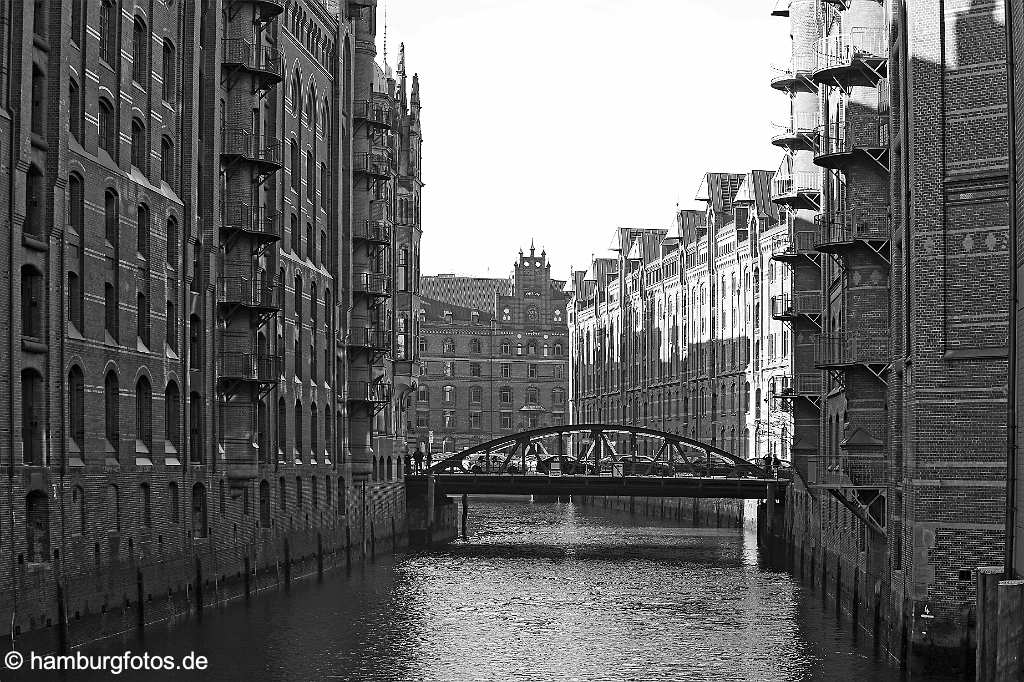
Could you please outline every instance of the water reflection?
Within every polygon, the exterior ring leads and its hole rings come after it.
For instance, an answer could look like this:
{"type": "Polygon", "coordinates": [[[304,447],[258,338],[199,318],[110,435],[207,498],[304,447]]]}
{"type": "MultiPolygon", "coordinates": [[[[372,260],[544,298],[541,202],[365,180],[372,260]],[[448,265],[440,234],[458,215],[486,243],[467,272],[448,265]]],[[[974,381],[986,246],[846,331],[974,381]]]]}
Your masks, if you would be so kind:
{"type": "MultiPolygon", "coordinates": [[[[174,675],[175,679],[248,680],[507,680],[511,679],[776,680],[897,680],[898,673],[876,660],[869,644],[856,644],[849,628],[790,576],[758,567],[753,534],[738,529],[696,528],[567,504],[535,504],[511,500],[471,501],[471,538],[435,552],[409,555],[329,575],[322,584],[297,584],[288,595],[276,593],[207,613],[202,620],[150,630],[145,641],[106,642],[89,653],[119,653],[125,649],[182,655],[193,650],[209,656],[212,668],[206,674],[174,675]]],[[[71,679],[110,679],[110,675],[75,675],[71,679]]],[[[120,679],[140,679],[144,676],[121,675],[120,679]]]]}

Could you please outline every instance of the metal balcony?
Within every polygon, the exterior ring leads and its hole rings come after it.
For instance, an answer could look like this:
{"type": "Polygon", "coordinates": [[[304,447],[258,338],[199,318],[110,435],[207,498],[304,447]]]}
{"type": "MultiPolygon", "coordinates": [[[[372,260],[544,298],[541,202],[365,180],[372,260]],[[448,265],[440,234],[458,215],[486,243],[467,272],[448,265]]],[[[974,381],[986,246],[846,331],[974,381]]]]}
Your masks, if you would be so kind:
{"type": "Polygon", "coordinates": [[[829,453],[825,455],[808,458],[807,481],[811,487],[826,490],[858,517],[877,532],[884,534],[886,522],[886,495],[889,474],[885,455],[880,453],[856,454],[829,453]]]}
{"type": "Polygon", "coordinates": [[[276,314],[281,308],[280,289],[276,282],[260,275],[254,277],[230,276],[218,277],[218,304],[225,309],[225,317],[229,318],[235,312],[239,310],[247,310],[258,316],[276,314]]]}
{"type": "Polygon", "coordinates": [[[802,320],[807,320],[820,328],[820,324],[822,313],[821,292],[816,290],[811,292],[798,292],[790,295],[772,296],[771,301],[771,312],[773,319],[782,321],[795,322],[802,320]]]}
{"type": "Polygon", "coordinates": [[[353,233],[353,239],[360,240],[376,244],[387,245],[391,245],[392,231],[391,225],[387,221],[367,219],[356,223],[353,233]]]}
{"type": "Polygon", "coordinates": [[[276,138],[266,135],[257,135],[242,128],[224,128],[222,136],[222,158],[231,163],[247,162],[257,167],[258,172],[267,173],[282,169],[281,141],[276,138]]]}
{"type": "Polygon", "coordinates": [[[890,236],[889,218],[886,213],[871,211],[836,211],[818,214],[815,218],[817,233],[815,248],[822,253],[844,254],[858,246],[865,246],[888,262],[888,251],[890,236]]]}
{"type": "Polygon", "coordinates": [[[254,79],[256,90],[262,90],[278,83],[283,79],[283,59],[277,49],[262,45],[256,45],[246,40],[238,38],[228,38],[223,40],[223,65],[232,74],[243,72],[251,74],[254,79]]]}
{"type": "MultiPolygon", "coordinates": [[[[882,382],[886,382],[884,375],[889,366],[886,339],[882,334],[872,334],[866,331],[855,333],[842,333],[818,334],[815,340],[815,366],[821,369],[843,371],[861,368],[868,371],[882,382]]],[[[841,374],[835,374],[836,378],[841,380],[841,374]]]]}
{"type": "Polygon", "coordinates": [[[812,78],[815,82],[823,85],[834,86],[846,91],[855,86],[875,87],[887,74],[888,45],[885,32],[880,29],[866,28],[852,28],[848,32],[829,36],[819,39],[816,46],[817,62],[812,78]]]}
{"type": "Polygon", "coordinates": [[[236,394],[240,385],[251,384],[261,396],[278,385],[283,371],[283,357],[279,355],[259,355],[247,352],[224,350],[217,357],[217,376],[222,392],[228,395],[236,394]]]}
{"type": "Polygon", "coordinates": [[[771,399],[783,401],[791,401],[797,399],[803,400],[815,407],[820,408],[824,384],[821,372],[803,373],[792,376],[788,375],[780,376],[775,376],[769,385],[769,395],[771,399]]]}
{"type": "Polygon", "coordinates": [[[356,381],[349,383],[348,401],[353,402],[369,403],[377,405],[385,405],[390,403],[393,395],[393,386],[390,384],[375,382],[356,381]]]}
{"type": "Polygon", "coordinates": [[[372,327],[366,327],[353,329],[350,333],[349,338],[349,347],[368,350],[378,353],[388,353],[392,350],[393,332],[372,327]]]}
{"type": "Polygon", "coordinates": [[[770,83],[772,88],[786,93],[809,92],[816,92],[818,87],[811,78],[816,62],[814,54],[798,55],[794,57],[790,64],[785,66],[771,65],[773,75],[770,83]]]}
{"type": "Polygon", "coordinates": [[[257,402],[240,397],[236,400],[224,400],[219,402],[219,440],[222,448],[226,475],[231,482],[244,482],[256,477],[259,471],[259,444],[261,439],[257,426],[257,402]]]}
{"type": "Polygon", "coordinates": [[[820,126],[817,131],[818,146],[814,160],[815,164],[828,169],[845,171],[855,164],[865,163],[888,173],[889,168],[888,116],[862,115],[857,114],[856,119],[847,121],[839,120],[820,126]]]}
{"type": "Polygon", "coordinates": [[[797,112],[792,115],[790,122],[783,124],[772,124],[783,131],[772,137],[772,144],[792,151],[809,150],[817,149],[818,145],[817,137],[819,128],[817,113],[797,112]]]}
{"type": "Polygon", "coordinates": [[[227,206],[223,211],[222,232],[228,237],[229,243],[241,237],[246,237],[259,245],[270,244],[281,240],[283,226],[282,213],[278,211],[271,211],[262,207],[254,207],[244,203],[227,206]]]}
{"type": "Polygon", "coordinates": [[[374,178],[386,179],[392,177],[392,159],[390,155],[370,152],[355,155],[353,169],[355,172],[364,174],[374,178]]]}
{"type": "Polygon", "coordinates": [[[815,249],[816,233],[813,229],[791,229],[790,235],[781,235],[772,240],[771,246],[772,260],[792,263],[805,258],[816,261],[820,253],[815,249]]]}
{"type": "Polygon", "coordinates": [[[388,298],[391,294],[391,281],[388,275],[381,273],[356,273],[354,277],[354,291],[360,293],[375,297],[388,298]]]}
{"type": "Polygon", "coordinates": [[[353,103],[353,118],[358,121],[363,121],[390,129],[398,127],[399,111],[395,102],[392,98],[382,93],[374,93],[370,100],[358,100],[353,103]]]}
{"type": "Polygon", "coordinates": [[[807,171],[795,171],[779,170],[773,175],[771,183],[771,200],[776,203],[798,209],[814,209],[820,205],[820,177],[818,173],[807,171]]]}

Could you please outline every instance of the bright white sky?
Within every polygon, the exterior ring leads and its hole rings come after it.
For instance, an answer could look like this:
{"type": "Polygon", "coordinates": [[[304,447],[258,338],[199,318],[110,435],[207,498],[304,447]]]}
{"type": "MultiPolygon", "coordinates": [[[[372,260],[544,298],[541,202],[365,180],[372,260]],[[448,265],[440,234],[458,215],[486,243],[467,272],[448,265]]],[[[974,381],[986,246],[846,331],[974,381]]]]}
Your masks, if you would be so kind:
{"type": "Polygon", "coordinates": [[[424,158],[422,272],[508,276],[520,248],[528,248],[532,236],[548,253],[554,276],[565,279],[571,265],[585,270],[591,254],[604,254],[616,226],[670,226],[677,200],[683,209],[701,206],[693,200],[702,172],[777,168],[781,154],[770,142],[773,121],[782,121],[789,108],[784,95],[769,88],[770,64],[788,62],[788,19],[769,16],[773,0],[448,0],[379,0],[379,27],[387,10],[389,63],[396,64],[399,42],[405,41],[408,70],[420,74],[423,104],[424,158]]]}

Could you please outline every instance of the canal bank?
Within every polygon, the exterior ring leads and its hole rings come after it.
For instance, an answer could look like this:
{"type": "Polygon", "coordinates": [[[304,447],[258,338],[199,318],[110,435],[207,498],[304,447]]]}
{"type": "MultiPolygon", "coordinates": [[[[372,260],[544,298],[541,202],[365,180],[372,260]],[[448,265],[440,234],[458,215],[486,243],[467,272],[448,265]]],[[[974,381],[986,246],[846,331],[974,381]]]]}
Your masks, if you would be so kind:
{"type": "MultiPolygon", "coordinates": [[[[767,679],[845,682],[868,679],[895,682],[900,675],[876,657],[868,642],[840,623],[820,597],[786,573],[765,566],[753,531],[742,527],[719,527],[657,517],[661,507],[630,513],[593,504],[537,503],[518,498],[470,499],[468,539],[421,552],[385,554],[315,580],[295,582],[289,590],[270,590],[262,599],[242,600],[204,611],[204,617],[158,627],[159,637],[110,639],[84,651],[112,655],[128,650],[179,656],[193,652],[209,657],[210,667],[203,680],[361,679],[420,680],[490,679],[767,679]]],[[[109,680],[109,673],[75,676],[84,680],[109,680]]]]}

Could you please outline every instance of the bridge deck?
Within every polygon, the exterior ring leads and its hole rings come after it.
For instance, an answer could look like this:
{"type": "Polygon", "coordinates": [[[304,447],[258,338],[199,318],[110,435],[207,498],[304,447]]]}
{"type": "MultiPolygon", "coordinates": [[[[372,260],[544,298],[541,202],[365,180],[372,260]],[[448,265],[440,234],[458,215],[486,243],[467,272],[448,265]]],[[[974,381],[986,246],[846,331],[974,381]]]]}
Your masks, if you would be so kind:
{"type": "MultiPolygon", "coordinates": [[[[567,475],[562,476],[497,474],[435,474],[434,481],[438,492],[444,494],[594,495],[669,497],[766,499],[770,484],[775,484],[777,497],[789,483],[788,479],[731,478],[717,477],[683,477],[567,475]]],[[[407,475],[406,482],[409,487],[426,486],[427,475],[407,475]]]]}

